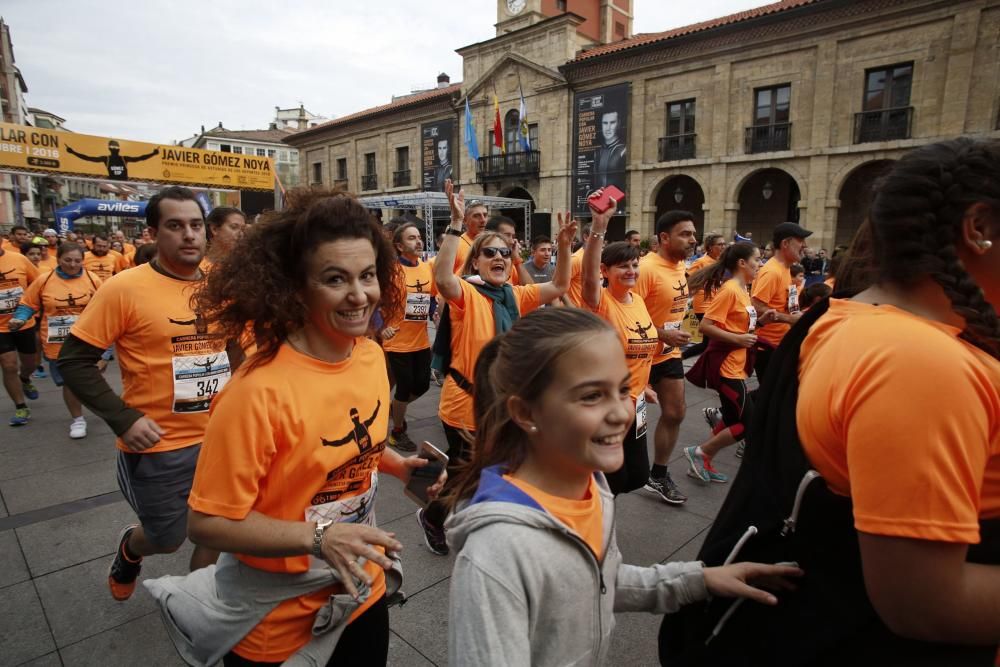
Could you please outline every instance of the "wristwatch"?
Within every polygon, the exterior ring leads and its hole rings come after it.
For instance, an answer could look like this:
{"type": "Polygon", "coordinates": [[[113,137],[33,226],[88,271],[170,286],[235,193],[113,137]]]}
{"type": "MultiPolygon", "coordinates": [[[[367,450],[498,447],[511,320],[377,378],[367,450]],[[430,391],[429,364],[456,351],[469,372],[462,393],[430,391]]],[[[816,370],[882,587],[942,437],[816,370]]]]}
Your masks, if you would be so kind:
{"type": "Polygon", "coordinates": [[[457,230],[449,226],[445,229],[446,234],[457,236],[461,237],[462,236],[464,232],[461,230],[457,230]]]}
{"type": "Polygon", "coordinates": [[[325,531],[333,524],[333,520],[327,520],[325,521],[317,521],[314,532],[313,540],[312,555],[318,559],[323,560],[322,549],[322,541],[325,531]]]}

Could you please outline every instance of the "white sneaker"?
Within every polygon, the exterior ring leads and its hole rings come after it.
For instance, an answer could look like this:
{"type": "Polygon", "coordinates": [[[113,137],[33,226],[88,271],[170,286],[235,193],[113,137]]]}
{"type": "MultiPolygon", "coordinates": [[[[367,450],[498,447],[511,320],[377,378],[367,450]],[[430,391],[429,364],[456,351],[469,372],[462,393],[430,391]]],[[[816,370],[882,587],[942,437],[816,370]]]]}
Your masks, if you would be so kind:
{"type": "Polygon", "coordinates": [[[75,439],[81,439],[86,437],[87,433],[87,425],[85,420],[83,418],[74,420],[71,424],[69,434],[70,438],[75,439]]]}

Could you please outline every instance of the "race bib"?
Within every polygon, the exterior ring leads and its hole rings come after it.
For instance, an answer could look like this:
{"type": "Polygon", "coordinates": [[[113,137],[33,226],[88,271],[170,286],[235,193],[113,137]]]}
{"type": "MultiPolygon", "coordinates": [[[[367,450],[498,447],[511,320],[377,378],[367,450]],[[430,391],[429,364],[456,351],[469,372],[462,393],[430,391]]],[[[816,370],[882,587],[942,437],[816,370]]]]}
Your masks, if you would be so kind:
{"type": "Polygon", "coordinates": [[[429,293],[417,293],[407,293],[406,305],[404,319],[407,321],[426,321],[429,317],[431,298],[429,293]]]}
{"type": "Polygon", "coordinates": [[[789,314],[796,314],[800,311],[799,298],[799,293],[797,285],[793,284],[788,287],[788,294],[787,307],[789,314]]]}
{"type": "Polygon", "coordinates": [[[6,315],[13,314],[21,300],[23,293],[23,289],[19,283],[14,282],[12,286],[9,281],[6,286],[0,288],[0,315],[6,315]]]}
{"type": "Polygon", "coordinates": [[[57,315],[47,318],[47,330],[46,343],[51,344],[60,344],[65,343],[72,327],[77,321],[79,316],[75,314],[67,314],[63,315],[57,315]]]}
{"type": "MultiPolygon", "coordinates": [[[[679,320],[672,322],[665,322],[662,328],[666,330],[681,330],[684,320],[679,320]]],[[[674,346],[670,346],[665,343],[663,345],[663,353],[666,354],[672,352],[675,348],[674,346]]]]}
{"type": "Polygon", "coordinates": [[[218,352],[175,355],[173,359],[174,392],[173,413],[185,413],[204,412],[208,410],[212,399],[225,385],[231,377],[231,369],[227,353],[223,350],[218,352]]]}
{"type": "Polygon", "coordinates": [[[636,400],[635,436],[636,439],[640,439],[646,435],[647,427],[647,421],[646,402],[644,394],[640,393],[636,400]]]}
{"type": "MultiPolygon", "coordinates": [[[[329,501],[325,498],[322,492],[314,498],[312,502],[321,501],[316,504],[307,507],[304,514],[307,522],[318,522],[332,521],[336,523],[351,523],[375,527],[375,502],[378,483],[378,473],[373,470],[370,474],[370,488],[362,494],[347,498],[333,499],[333,496],[340,496],[340,492],[331,492],[329,501]]],[[[325,564],[312,557],[312,567],[321,567],[325,564]]]]}
{"type": "Polygon", "coordinates": [[[757,322],[757,310],[751,305],[746,306],[749,317],[749,322],[748,333],[751,333],[755,331],[757,322]]]}

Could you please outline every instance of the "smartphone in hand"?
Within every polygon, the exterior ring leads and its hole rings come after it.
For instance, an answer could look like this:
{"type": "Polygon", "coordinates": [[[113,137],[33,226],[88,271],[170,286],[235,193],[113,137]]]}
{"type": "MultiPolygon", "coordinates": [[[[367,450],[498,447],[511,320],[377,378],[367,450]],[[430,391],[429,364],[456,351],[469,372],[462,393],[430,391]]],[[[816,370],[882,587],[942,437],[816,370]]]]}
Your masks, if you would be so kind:
{"type": "Polygon", "coordinates": [[[595,193],[588,197],[588,206],[597,213],[603,213],[610,209],[612,205],[609,199],[614,198],[617,203],[621,203],[625,197],[625,193],[613,185],[603,188],[599,195],[595,193]]]}
{"type": "Polygon", "coordinates": [[[447,465],[449,457],[429,442],[425,441],[419,446],[417,457],[426,459],[430,462],[426,466],[412,469],[410,480],[404,491],[407,496],[420,506],[426,507],[430,500],[427,495],[428,488],[434,485],[447,465]]]}

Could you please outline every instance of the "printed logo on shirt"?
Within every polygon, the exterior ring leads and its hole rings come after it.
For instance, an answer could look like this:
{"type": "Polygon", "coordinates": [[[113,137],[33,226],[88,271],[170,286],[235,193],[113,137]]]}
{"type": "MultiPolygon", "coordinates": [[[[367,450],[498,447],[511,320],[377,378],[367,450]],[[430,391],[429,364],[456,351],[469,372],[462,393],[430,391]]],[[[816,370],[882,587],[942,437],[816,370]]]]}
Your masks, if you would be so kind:
{"type": "Polygon", "coordinates": [[[373,424],[378,414],[381,403],[379,399],[370,418],[362,422],[357,408],[350,408],[350,418],[353,425],[352,430],[344,436],[335,440],[329,440],[321,438],[323,447],[341,447],[354,442],[358,447],[360,452],[364,453],[371,449],[373,445],[371,436],[368,428],[373,424]]]}
{"type": "Polygon", "coordinates": [[[60,302],[65,302],[65,306],[69,308],[76,308],[85,306],[87,302],[79,303],[80,300],[86,297],[90,297],[93,293],[85,293],[75,297],[71,292],[67,294],[67,298],[54,298],[55,301],[60,302]]]}
{"type": "Polygon", "coordinates": [[[676,293],[674,297],[670,313],[681,313],[686,312],[689,294],[688,293],[688,284],[686,280],[682,281],[678,280],[677,284],[671,286],[676,293]]]}
{"type": "Polygon", "coordinates": [[[406,284],[406,288],[415,289],[417,293],[423,293],[423,287],[429,285],[431,281],[423,281],[423,282],[418,279],[414,285],[406,284]]]}
{"type": "Polygon", "coordinates": [[[633,334],[637,337],[628,336],[625,348],[626,358],[644,358],[652,356],[655,352],[659,341],[655,334],[655,328],[652,322],[646,325],[636,322],[634,328],[626,326],[626,330],[633,334]]]}

